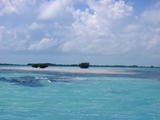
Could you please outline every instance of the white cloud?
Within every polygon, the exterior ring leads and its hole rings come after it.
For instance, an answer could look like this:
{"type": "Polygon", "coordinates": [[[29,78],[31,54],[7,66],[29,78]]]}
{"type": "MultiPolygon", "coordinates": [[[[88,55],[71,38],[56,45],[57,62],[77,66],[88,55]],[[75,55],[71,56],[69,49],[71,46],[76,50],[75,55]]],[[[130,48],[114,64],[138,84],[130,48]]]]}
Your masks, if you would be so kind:
{"type": "Polygon", "coordinates": [[[30,4],[31,5],[35,5],[36,4],[36,0],[11,0],[11,2],[13,5],[25,7],[23,6],[30,4]]]}
{"type": "Polygon", "coordinates": [[[32,45],[31,43],[28,49],[29,50],[43,50],[48,49],[56,45],[57,44],[57,40],[52,39],[54,38],[49,39],[51,38],[44,38],[40,41],[33,42],[32,45]]]}
{"type": "Polygon", "coordinates": [[[159,15],[160,11],[160,3],[159,1],[145,10],[137,17],[132,6],[128,4],[128,5],[122,0],[117,1],[117,0],[74,0],[52,0],[48,1],[44,0],[39,1],[37,0],[2,0],[0,7],[0,49],[2,50],[7,49],[13,51],[32,51],[34,54],[34,50],[39,51],[47,50],[50,52],[55,51],[60,53],[64,53],[63,52],[76,54],[79,53],[102,55],[115,54],[120,55],[129,54],[127,55],[137,54],[140,56],[145,54],[149,54],[151,56],[159,56],[160,47],[160,19],[159,15]],[[75,8],[76,4],[80,2],[87,8],[75,8]],[[16,14],[9,15],[12,13],[16,13],[19,15],[13,16],[16,14]],[[5,14],[8,14],[6,18],[5,14]]]}
{"type": "Polygon", "coordinates": [[[4,49],[4,48],[8,50],[25,50],[27,46],[28,45],[26,40],[30,39],[29,38],[28,31],[25,29],[23,28],[26,28],[26,25],[21,25],[14,28],[11,28],[9,29],[3,26],[0,27],[0,49],[4,49]],[[24,45],[21,44],[24,43],[24,45]],[[23,42],[26,41],[25,43],[23,42]],[[23,48],[21,47],[24,46],[23,48]]]}
{"type": "Polygon", "coordinates": [[[157,2],[153,4],[141,14],[140,18],[139,22],[140,20],[139,25],[140,23],[142,27],[143,25],[143,31],[139,32],[139,35],[141,35],[141,41],[142,41],[144,42],[139,42],[144,48],[143,53],[145,53],[146,55],[146,53],[150,54],[154,56],[159,56],[160,54],[160,46],[159,48],[160,44],[160,15],[159,17],[160,9],[160,1],[157,1],[157,2]]]}
{"type": "Polygon", "coordinates": [[[27,46],[27,44],[28,44],[26,40],[21,40],[17,42],[15,46],[16,46],[15,50],[19,51],[26,50],[27,46]]]}
{"type": "Polygon", "coordinates": [[[125,4],[126,3],[122,0],[118,1],[112,0],[97,0],[99,1],[93,0],[89,0],[88,4],[92,11],[93,9],[95,15],[96,14],[98,16],[107,18],[116,19],[120,19],[126,16],[131,16],[133,13],[133,7],[130,6],[125,4]]]}
{"type": "Polygon", "coordinates": [[[147,24],[160,25],[160,1],[158,1],[158,2],[151,6],[146,10],[143,12],[141,16],[142,22],[146,22],[145,23],[147,22],[147,24]]]}
{"type": "Polygon", "coordinates": [[[76,45],[77,44],[73,41],[70,41],[66,42],[62,45],[60,47],[61,50],[67,52],[73,51],[76,45]]]}
{"type": "Polygon", "coordinates": [[[0,16],[2,16],[6,14],[16,13],[19,14],[23,12],[21,11],[25,11],[31,9],[28,7],[35,5],[36,4],[36,0],[1,0],[0,5],[0,16]]]}
{"type": "Polygon", "coordinates": [[[91,53],[96,54],[94,53],[105,54],[119,54],[126,53],[149,54],[147,53],[157,54],[156,50],[160,52],[160,47],[158,47],[159,43],[160,43],[159,38],[159,33],[160,35],[159,28],[160,26],[155,26],[155,24],[158,25],[160,20],[158,15],[160,11],[158,6],[156,2],[156,7],[153,6],[151,9],[147,9],[137,20],[137,16],[134,15],[133,8],[130,6],[125,4],[122,0],[118,1],[110,0],[103,0],[95,1],[91,0],[88,2],[89,8],[84,11],[82,11],[79,9],[72,8],[68,9],[72,13],[74,18],[75,18],[75,22],[73,23],[71,28],[73,36],[67,41],[63,43],[60,47],[62,51],[66,52],[70,52],[75,51],[73,52],[91,53]],[[155,13],[151,14],[153,10],[155,13]],[[89,12],[91,8],[92,12],[89,12]],[[152,19],[149,17],[152,16],[152,19]]]}
{"type": "Polygon", "coordinates": [[[64,0],[54,0],[47,2],[46,0],[45,2],[41,4],[40,9],[39,19],[50,19],[61,15],[61,14],[65,9],[66,6],[70,4],[72,0],[66,0],[68,1],[64,0]]]}
{"type": "Polygon", "coordinates": [[[3,33],[5,29],[5,27],[4,26],[0,26],[0,40],[1,42],[3,38],[3,34],[5,33],[3,33]]]}
{"type": "Polygon", "coordinates": [[[39,24],[35,22],[33,22],[28,28],[32,30],[41,29],[43,28],[43,25],[41,24],[39,24]]]}
{"type": "Polygon", "coordinates": [[[0,26],[0,50],[6,49],[6,47],[4,45],[4,37],[6,34],[6,28],[4,26],[0,26]]]}
{"type": "MultiPolygon", "coordinates": [[[[73,29],[74,38],[69,41],[68,41],[61,46],[63,52],[64,51],[72,51],[72,50],[81,52],[94,53],[111,54],[116,53],[123,52],[125,51],[121,49],[126,45],[121,45],[124,40],[120,40],[116,30],[115,31],[113,27],[117,25],[116,29],[120,29],[122,28],[118,28],[120,24],[124,24],[123,19],[124,18],[129,17],[133,17],[135,16],[131,16],[133,12],[133,8],[127,5],[125,5],[123,1],[116,2],[113,0],[108,0],[93,1],[93,0],[88,2],[89,7],[92,9],[93,13],[90,13],[90,12],[89,8],[84,11],[78,10],[80,9],[76,10],[74,8],[70,8],[69,11],[71,11],[75,19],[75,21],[72,25],[73,29]]],[[[122,30],[117,30],[119,31],[121,31],[122,30]]]]}
{"type": "Polygon", "coordinates": [[[12,13],[17,12],[17,10],[15,6],[11,4],[9,0],[1,0],[0,7],[0,16],[3,16],[5,14],[11,14],[12,13]]]}
{"type": "Polygon", "coordinates": [[[148,45],[147,48],[147,49],[156,50],[153,52],[157,52],[160,53],[160,47],[159,49],[160,43],[160,35],[155,35],[152,40],[150,40],[148,45]]]}

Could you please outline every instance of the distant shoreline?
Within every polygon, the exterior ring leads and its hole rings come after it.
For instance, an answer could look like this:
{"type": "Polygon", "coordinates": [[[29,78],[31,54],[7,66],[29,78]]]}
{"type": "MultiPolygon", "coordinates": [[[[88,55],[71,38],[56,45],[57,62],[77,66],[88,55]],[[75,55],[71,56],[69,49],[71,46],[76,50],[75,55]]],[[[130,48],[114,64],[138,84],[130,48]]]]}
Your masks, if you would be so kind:
{"type": "Polygon", "coordinates": [[[39,68],[25,67],[0,67],[0,70],[11,70],[26,71],[40,71],[44,72],[42,71],[54,72],[58,72],[73,73],[84,73],[99,74],[136,74],[136,72],[132,72],[125,69],[118,69],[114,68],[116,69],[106,68],[93,68],[83,69],[76,67],[50,67],[42,69],[43,68],[39,68]]]}
{"type": "MultiPolygon", "coordinates": [[[[108,68],[160,68],[160,66],[145,66],[131,65],[90,65],[90,67],[97,68],[98,67],[103,68],[101,67],[108,68]]],[[[22,67],[28,67],[26,66],[30,67],[33,66],[31,65],[35,63],[21,64],[14,64],[4,63],[0,63],[0,67],[3,66],[9,67],[7,66],[12,67],[17,67],[15,66],[19,67],[17,66],[22,67]]],[[[45,63],[48,64],[49,67],[79,67],[79,65],[77,64],[59,64],[45,63]]]]}

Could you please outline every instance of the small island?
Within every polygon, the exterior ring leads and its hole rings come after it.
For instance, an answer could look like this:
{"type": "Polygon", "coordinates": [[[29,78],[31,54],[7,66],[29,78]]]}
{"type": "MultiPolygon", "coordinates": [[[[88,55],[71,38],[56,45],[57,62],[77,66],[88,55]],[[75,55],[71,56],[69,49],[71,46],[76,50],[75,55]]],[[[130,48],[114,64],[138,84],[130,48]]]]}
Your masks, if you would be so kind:
{"type": "Polygon", "coordinates": [[[34,68],[39,68],[37,67],[41,68],[45,68],[48,67],[48,63],[34,63],[36,64],[32,64],[33,69],[34,68]]]}
{"type": "Polygon", "coordinates": [[[89,64],[90,66],[89,62],[82,62],[84,63],[80,63],[79,66],[81,68],[86,68],[84,69],[89,68],[89,64]]]}

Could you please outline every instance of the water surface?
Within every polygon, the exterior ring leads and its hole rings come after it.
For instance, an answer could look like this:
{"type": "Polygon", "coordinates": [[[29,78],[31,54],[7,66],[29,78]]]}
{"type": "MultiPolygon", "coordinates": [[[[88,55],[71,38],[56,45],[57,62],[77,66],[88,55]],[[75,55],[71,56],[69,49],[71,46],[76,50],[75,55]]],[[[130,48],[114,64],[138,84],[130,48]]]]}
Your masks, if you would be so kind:
{"type": "Polygon", "coordinates": [[[130,72],[135,72],[139,74],[88,74],[68,73],[32,71],[26,71],[0,70],[0,119],[5,120],[60,120],[113,120],[117,119],[124,120],[159,120],[160,118],[160,69],[156,68],[148,68],[144,69],[126,69],[130,72]]]}

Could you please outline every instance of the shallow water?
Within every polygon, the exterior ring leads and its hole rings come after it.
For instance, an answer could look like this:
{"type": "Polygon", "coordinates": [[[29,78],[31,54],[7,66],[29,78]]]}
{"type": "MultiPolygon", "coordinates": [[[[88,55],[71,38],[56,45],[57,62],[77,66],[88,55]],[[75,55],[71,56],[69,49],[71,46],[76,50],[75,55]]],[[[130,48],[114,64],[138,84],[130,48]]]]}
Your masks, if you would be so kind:
{"type": "Polygon", "coordinates": [[[113,120],[117,119],[124,120],[159,120],[160,118],[160,69],[156,68],[147,68],[145,69],[128,69],[129,73],[131,71],[138,73],[133,75],[129,74],[120,74],[122,75],[114,74],[78,74],[74,73],[42,72],[20,71],[0,70],[0,119],[5,120],[60,120],[113,120]]]}

